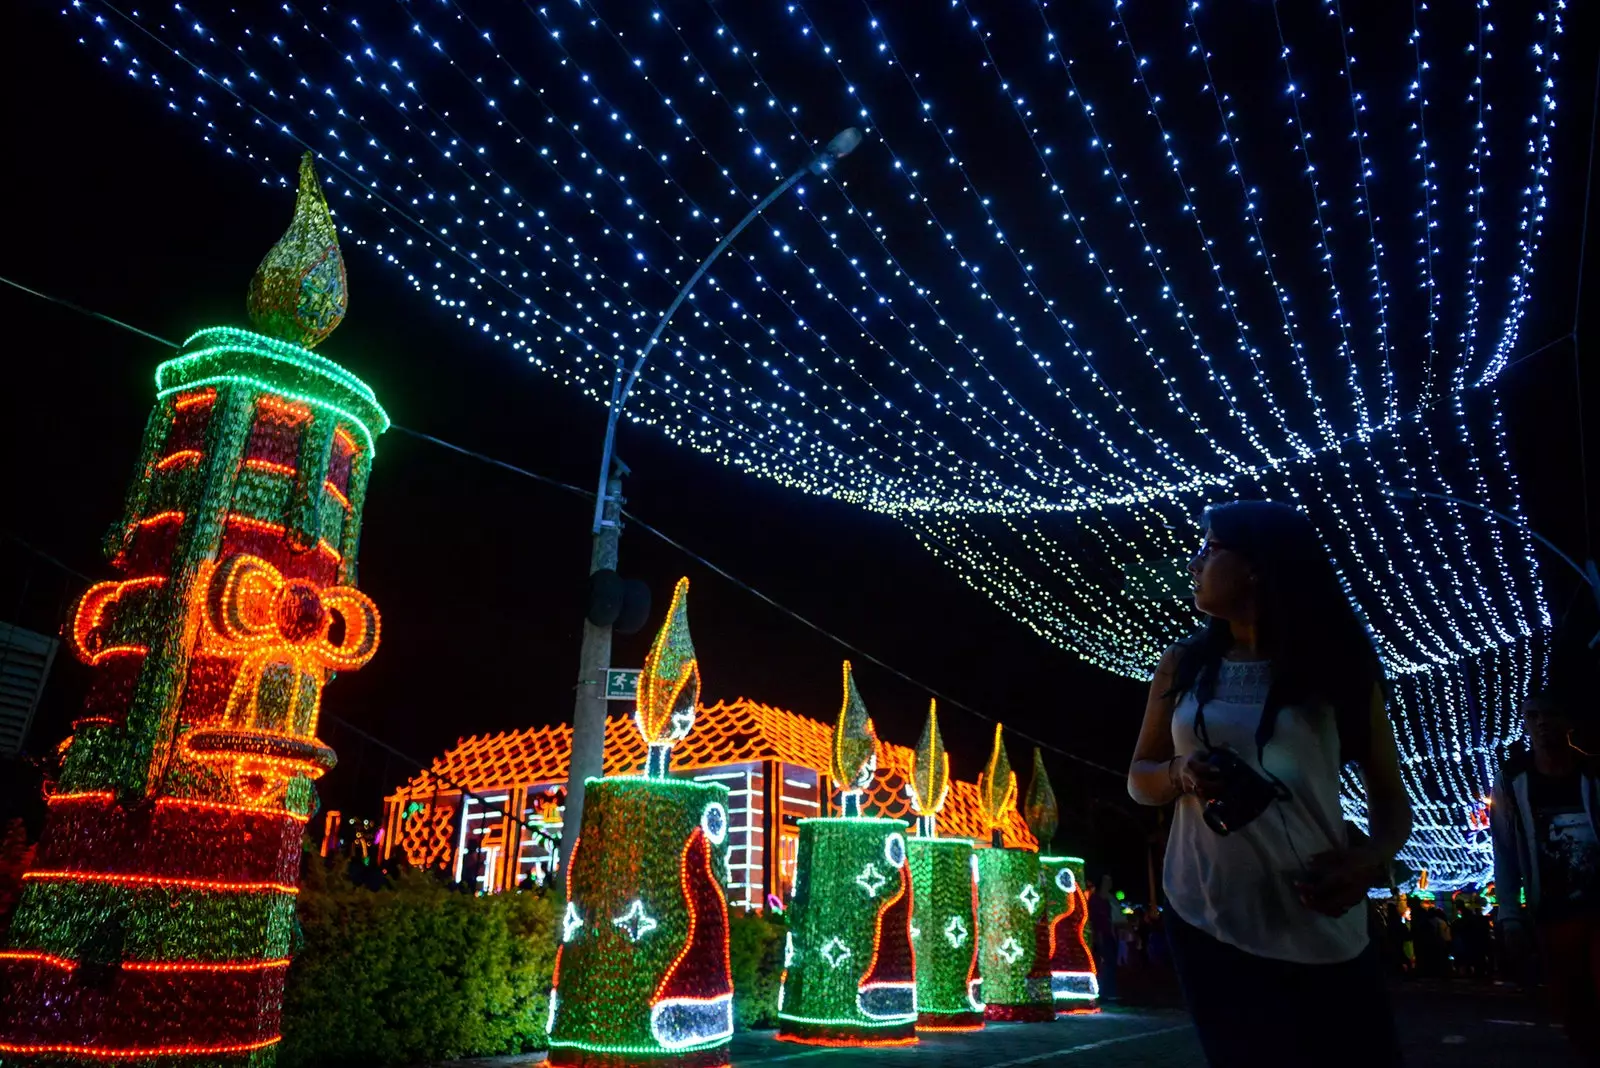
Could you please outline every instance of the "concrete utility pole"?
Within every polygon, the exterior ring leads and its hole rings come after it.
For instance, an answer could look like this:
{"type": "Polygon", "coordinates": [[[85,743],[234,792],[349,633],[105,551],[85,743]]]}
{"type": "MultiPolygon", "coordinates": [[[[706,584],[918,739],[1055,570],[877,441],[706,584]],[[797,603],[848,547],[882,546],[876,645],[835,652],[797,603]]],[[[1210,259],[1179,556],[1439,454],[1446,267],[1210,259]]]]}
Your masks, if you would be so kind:
{"type": "MultiPolygon", "coordinates": [[[[629,471],[615,456],[615,435],[622,409],[646,361],[673,316],[704,273],[751,221],[807,174],[822,175],[839,159],[853,151],[862,141],[861,131],[852,127],[838,133],[817,156],[765,196],[719,242],[676,295],[626,374],[621,358],[617,361],[608,408],[592,531],[593,537],[589,574],[617,567],[621,508],[621,478],[629,471]]],[[[574,712],[572,740],[561,843],[560,867],[564,872],[571,845],[578,839],[584,804],[585,780],[602,775],[606,711],[606,674],[611,665],[612,627],[595,625],[585,618],[574,712]]]]}
{"type": "MultiPolygon", "coordinates": [[[[599,776],[602,772],[607,704],[606,675],[611,663],[612,643],[612,625],[597,626],[586,617],[584,621],[570,758],[568,789],[564,812],[559,867],[565,871],[568,844],[576,841],[582,813],[586,778],[599,776]]],[[[599,528],[594,532],[589,573],[617,568],[621,528],[622,478],[627,468],[612,455],[600,516],[599,528]]]]}

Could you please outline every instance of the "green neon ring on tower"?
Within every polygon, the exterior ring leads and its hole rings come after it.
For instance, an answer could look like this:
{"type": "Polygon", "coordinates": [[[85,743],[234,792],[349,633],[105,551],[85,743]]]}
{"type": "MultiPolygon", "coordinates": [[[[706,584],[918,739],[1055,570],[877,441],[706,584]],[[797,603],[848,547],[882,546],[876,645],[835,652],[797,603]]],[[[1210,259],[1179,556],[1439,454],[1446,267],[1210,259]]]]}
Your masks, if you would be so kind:
{"type": "Polygon", "coordinates": [[[373,449],[375,437],[390,428],[390,418],[365,383],[339,365],[298,345],[234,327],[212,327],[197,332],[184,341],[181,354],[157,367],[155,382],[159,396],[229,381],[248,382],[265,391],[327,409],[351,422],[363,432],[367,449],[373,449]]]}

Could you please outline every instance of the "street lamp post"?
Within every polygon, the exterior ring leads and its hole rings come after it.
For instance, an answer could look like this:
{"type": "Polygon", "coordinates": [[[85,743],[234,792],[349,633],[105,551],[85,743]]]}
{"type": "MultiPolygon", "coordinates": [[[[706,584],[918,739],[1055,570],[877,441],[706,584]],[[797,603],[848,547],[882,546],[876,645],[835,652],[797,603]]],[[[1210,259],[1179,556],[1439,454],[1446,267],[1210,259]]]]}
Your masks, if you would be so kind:
{"type": "MultiPolygon", "coordinates": [[[[592,527],[592,546],[589,572],[616,568],[621,527],[622,479],[629,471],[615,455],[615,435],[621,413],[646,361],[673,316],[711,265],[749,223],[807,174],[821,175],[860,144],[863,134],[854,126],[838,133],[813,160],[789,176],[754,206],[717,244],[676,295],[626,373],[621,359],[617,361],[609,401],[592,527]]],[[[575,843],[581,823],[586,780],[602,774],[606,708],[605,677],[611,661],[612,625],[600,626],[585,618],[576,691],[568,781],[561,842],[575,843]]],[[[564,849],[559,865],[564,869],[570,850],[564,849]]]]}

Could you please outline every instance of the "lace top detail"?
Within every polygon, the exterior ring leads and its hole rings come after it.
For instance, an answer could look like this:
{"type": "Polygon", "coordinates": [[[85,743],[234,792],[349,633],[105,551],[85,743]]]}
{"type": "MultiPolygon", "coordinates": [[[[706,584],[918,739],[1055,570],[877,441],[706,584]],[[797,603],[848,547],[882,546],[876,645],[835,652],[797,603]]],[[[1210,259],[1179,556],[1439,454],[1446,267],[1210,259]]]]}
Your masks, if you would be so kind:
{"type": "Polygon", "coordinates": [[[1219,665],[1215,691],[1213,699],[1234,704],[1264,706],[1271,680],[1271,661],[1237,661],[1223,660],[1219,665]]]}
{"type": "Polygon", "coordinates": [[[1310,964],[1334,964],[1355,958],[1367,945],[1366,910],[1357,907],[1336,918],[1314,912],[1300,901],[1293,882],[1304,877],[1307,857],[1345,846],[1348,840],[1340,803],[1340,744],[1334,710],[1319,703],[1293,702],[1278,710],[1269,741],[1262,747],[1255,741],[1272,676],[1268,661],[1224,661],[1219,664],[1213,695],[1203,706],[1204,740],[1197,730],[1197,695],[1185,692],[1172,711],[1173,753],[1183,756],[1224,748],[1259,775],[1271,778],[1288,792],[1255,818],[1223,836],[1204,823],[1203,802],[1193,793],[1178,798],[1166,852],[1164,884],[1171,907],[1183,920],[1219,940],[1254,956],[1310,964]]]}

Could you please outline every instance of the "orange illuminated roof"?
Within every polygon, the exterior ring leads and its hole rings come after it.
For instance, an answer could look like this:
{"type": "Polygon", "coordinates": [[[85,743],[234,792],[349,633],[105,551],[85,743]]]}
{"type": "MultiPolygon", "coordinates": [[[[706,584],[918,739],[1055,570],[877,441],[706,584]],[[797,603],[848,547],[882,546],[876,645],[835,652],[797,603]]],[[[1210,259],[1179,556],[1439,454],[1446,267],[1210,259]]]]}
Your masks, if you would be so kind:
{"type": "MultiPolygon", "coordinates": [[[[806,716],[742,699],[699,708],[693,731],[673,748],[673,771],[686,772],[769,759],[812,769],[825,779],[829,762],[832,728],[806,716]]],[[[479,793],[563,782],[567,779],[571,727],[562,725],[465,738],[396,791],[389,801],[428,800],[438,794],[453,794],[461,787],[479,793]]],[[[882,742],[880,767],[864,802],[868,813],[915,820],[905,788],[912,762],[912,749],[882,742]]],[[[608,717],[603,767],[606,775],[636,774],[643,770],[647,749],[627,714],[608,717]]],[[[938,823],[941,835],[988,841],[979,812],[976,785],[954,780],[938,823]]],[[[1006,845],[1036,848],[1036,841],[1014,809],[1003,831],[1006,845]]]]}

